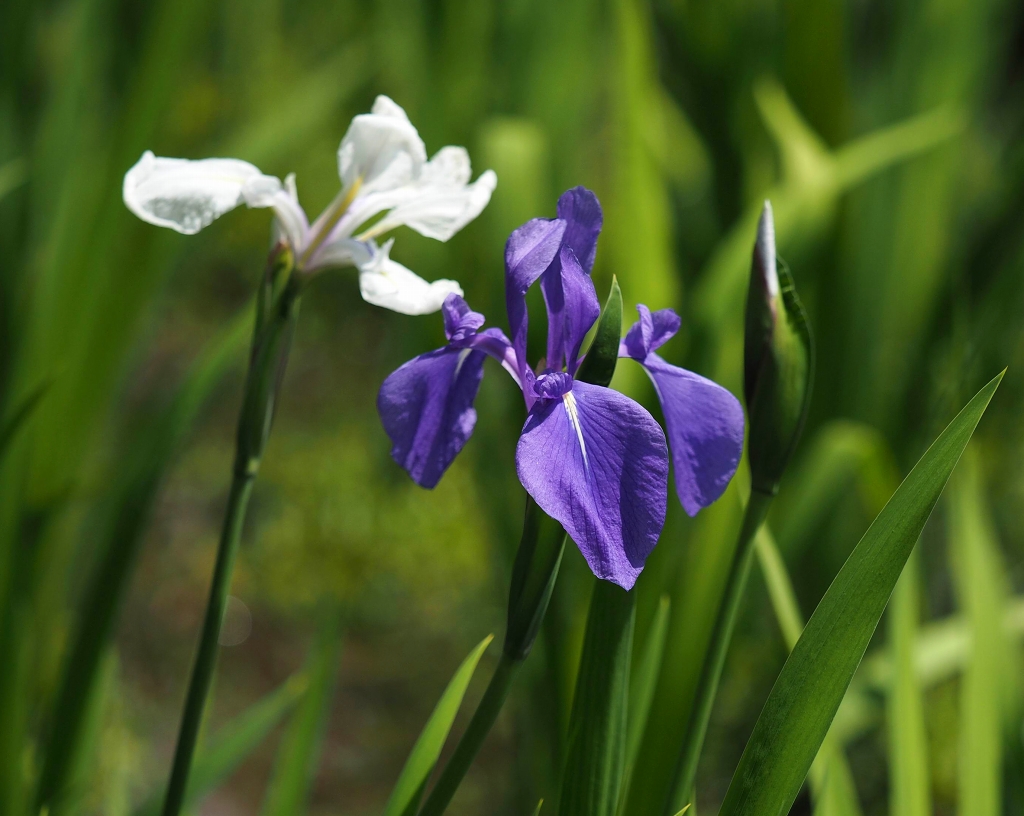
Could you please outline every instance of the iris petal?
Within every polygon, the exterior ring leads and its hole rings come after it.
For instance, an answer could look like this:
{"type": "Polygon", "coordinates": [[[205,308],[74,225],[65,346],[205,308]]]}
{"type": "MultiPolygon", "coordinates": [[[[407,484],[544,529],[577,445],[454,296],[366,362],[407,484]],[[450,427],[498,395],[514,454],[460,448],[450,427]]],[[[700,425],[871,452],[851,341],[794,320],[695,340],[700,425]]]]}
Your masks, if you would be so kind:
{"type": "Polygon", "coordinates": [[[656,388],[665,419],[672,458],[677,496],[686,512],[692,516],[721,496],[735,472],[741,456],[744,436],[744,413],[739,402],[728,390],[701,376],[668,363],[652,352],[643,363],[656,388]]]}
{"type": "Polygon", "coordinates": [[[403,365],[385,380],[378,395],[377,406],[384,428],[392,442],[392,456],[421,487],[433,488],[472,434],[477,416],[473,404],[483,376],[483,365],[486,355],[483,351],[447,347],[420,356],[403,365]]]}
{"type": "Polygon", "coordinates": [[[529,414],[516,451],[517,472],[524,487],[546,513],[558,520],[580,549],[595,576],[631,589],[656,543],[664,524],[667,500],[668,456],[665,436],[660,426],[642,406],[613,390],[578,382],[560,399],[538,401],[529,414]]]}

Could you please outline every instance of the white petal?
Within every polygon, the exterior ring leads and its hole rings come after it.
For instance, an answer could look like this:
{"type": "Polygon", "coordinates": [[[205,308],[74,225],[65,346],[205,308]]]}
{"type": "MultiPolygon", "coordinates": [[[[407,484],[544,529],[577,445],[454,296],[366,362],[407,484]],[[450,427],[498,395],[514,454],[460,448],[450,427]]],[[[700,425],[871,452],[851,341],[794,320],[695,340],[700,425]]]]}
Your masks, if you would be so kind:
{"type": "Polygon", "coordinates": [[[479,215],[489,201],[497,182],[495,172],[487,170],[472,184],[467,185],[469,174],[469,162],[464,150],[444,148],[430,163],[430,171],[425,170],[420,182],[410,194],[367,232],[367,237],[383,234],[399,226],[405,225],[430,238],[446,241],[479,215]],[[465,161],[456,160],[455,150],[460,151],[465,161]]]}
{"type": "Polygon", "coordinates": [[[247,206],[254,208],[268,207],[273,209],[276,217],[274,222],[275,240],[286,239],[297,253],[305,248],[309,227],[307,217],[298,200],[294,174],[289,174],[283,187],[275,177],[271,179],[273,183],[265,182],[266,177],[248,182],[243,189],[243,197],[247,206]]]}
{"type": "Polygon", "coordinates": [[[388,242],[371,261],[360,267],[360,288],[362,296],[367,302],[404,314],[413,315],[429,314],[440,309],[446,297],[451,293],[464,294],[457,281],[439,280],[432,283],[426,281],[402,265],[390,259],[389,254],[392,242],[388,242]]]}
{"type": "Polygon", "coordinates": [[[308,273],[331,267],[331,268],[353,266],[361,268],[372,261],[375,255],[380,252],[374,241],[364,242],[349,238],[343,238],[330,241],[321,246],[305,266],[308,273]]]}
{"type": "Polygon", "coordinates": [[[407,184],[418,177],[426,160],[425,147],[416,130],[409,121],[403,109],[387,97],[378,96],[371,113],[357,115],[352,122],[338,150],[339,173],[344,186],[348,188],[361,179],[361,190],[365,192],[388,190],[407,184]]]}
{"type": "MultiPolygon", "coordinates": [[[[272,190],[281,188],[280,180],[265,175],[255,166],[237,159],[206,159],[197,161],[157,157],[147,150],[135,165],[126,173],[123,185],[123,198],[127,207],[140,218],[155,225],[168,227],[184,234],[195,234],[223,214],[247,201],[246,190],[258,193],[257,198],[272,195],[272,190]]],[[[271,204],[250,204],[250,206],[271,206],[271,204]]]]}

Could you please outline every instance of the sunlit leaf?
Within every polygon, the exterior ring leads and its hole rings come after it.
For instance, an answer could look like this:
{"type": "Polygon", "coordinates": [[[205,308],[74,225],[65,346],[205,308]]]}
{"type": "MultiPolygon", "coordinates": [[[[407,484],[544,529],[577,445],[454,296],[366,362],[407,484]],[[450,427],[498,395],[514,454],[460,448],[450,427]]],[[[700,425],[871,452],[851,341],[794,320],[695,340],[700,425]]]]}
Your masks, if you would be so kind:
{"type": "Polygon", "coordinates": [[[1001,380],[1001,373],[979,392],[930,447],[864,535],[816,609],[777,680],[744,751],[722,807],[721,816],[774,816],[787,811],[794,801],[874,631],[902,569],[950,475],[1001,380]]]}
{"type": "Polygon", "coordinates": [[[441,697],[416,742],[394,787],[384,810],[384,816],[413,816],[417,810],[428,780],[435,766],[479,660],[494,636],[490,634],[474,648],[459,667],[441,697]]]}

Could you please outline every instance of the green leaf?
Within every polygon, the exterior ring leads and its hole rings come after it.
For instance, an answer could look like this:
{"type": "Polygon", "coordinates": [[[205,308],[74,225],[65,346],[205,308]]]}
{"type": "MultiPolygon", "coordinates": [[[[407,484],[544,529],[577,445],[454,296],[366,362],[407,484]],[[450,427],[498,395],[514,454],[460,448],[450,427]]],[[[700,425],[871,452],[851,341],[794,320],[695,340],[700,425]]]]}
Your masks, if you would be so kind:
{"type": "Polygon", "coordinates": [[[661,597],[630,680],[625,767],[623,782],[623,804],[628,796],[633,771],[650,712],[666,646],[671,602],[670,597],[665,593],[661,597]]]}
{"type": "Polygon", "coordinates": [[[49,387],[49,382],[43,382],[31,390],[20,402],[7,419],[0,424],[0,462],[14,440],[33,414],[40,401],[49,387]]]}
{"type": "MultiPolygon", "coordinates": [[[[206,749],[201,750],[192,768],[185,797],[186,807],[196,804],[231,774],[254,750],[260,746],[268,735],[287,715],[307,691],[309,683],[304,672],[293,676],[278,688],[243,712],[214,735],[206,749]]],[[[135,811],[135,816],[159,816],[165,792],[162,788],[150,794],[135,811]]]]}
{"type": "Polygon", "coordinates": [[[384,816],[414,816],[429,778],[434,768],[479,660],[494,637],[490,634],[474,648],[459,667],[446,688],[415,744],[393,789],[384,811],[384,816]]]}
{"type": "Polygon", "coordinates": [[[979,392],[930,447],[864,535],[816,609],[777,680],[744,751],[721,810],[721,816],[776,816],[787,811],[794,801],[862,657],[906,561],[941,492],[1001,380],[1001,373],[979,392]]]}
{"type": "Polygon", "coordinates": [[[304,811],[315,772],[337,674],[341,642],[338,613],[333,610],[325,614],[307,670],[310,679],[309,686],[293,717],[279,748],[273,774],[267,790],[262,810],[263,816],[296,816],[304,811]]]}
{"type": "Polygon", "coordinates": [[[593,339],[588,351],[575,377],[582,381],[608,387],[614,374],[617,362],[621,335],[621,326],[623,306],[621,291],[616,279],[613,275],[612,284],[593,339]]]}
{"type": "MultiPolygon", "coordinates": [[[[824,741],[811,767],[808,777],[815,803],[815,816],[860,816],[861,812],[851,771],[840,742],[830,733],[824,741]]],[[[803,630],[804,625],[796,597],[787,569],[767,525],[762,525],[755,540],[755,548],[765,579],[774,611],[789,650],[794,648],[803,630]]]]}
{"type": "Polygon", "coordinates": [[[962,816],[997,816],[1002,813],[1003,715],[1007,707],[1004,681],[1012,650],[1001,623],[1007,592],[1005,567],[1001,562],[994,530],[984,502],[984,493],[974,456],[966,455],[963,467],[953,482],[949,503],[950,546],[957,593],[969,627],[970,643],[961,686],[959,787],[958,794],[958,813],[962,816]]]}
{"type": "Polygon", "coordinates": [[[932,812],[928,766],[928,751],[921,686],[914,670],[914,645],[917,637],[920,609],[918,559],[912,555],[897,585],[890,604],[889,619],[890,646],[893,674],[889,695],[889,737],[890,813],[908,816],[929,816],[932,812]]]}
{"type": "Polygon", "coordinates": [[[592,595],[570,722],[566,765],[563,777],[559,816],[614,816],[618,808],[625,764],[630,666],[635,615],[635,595],[610,582],[597,580],[592,595]]]}

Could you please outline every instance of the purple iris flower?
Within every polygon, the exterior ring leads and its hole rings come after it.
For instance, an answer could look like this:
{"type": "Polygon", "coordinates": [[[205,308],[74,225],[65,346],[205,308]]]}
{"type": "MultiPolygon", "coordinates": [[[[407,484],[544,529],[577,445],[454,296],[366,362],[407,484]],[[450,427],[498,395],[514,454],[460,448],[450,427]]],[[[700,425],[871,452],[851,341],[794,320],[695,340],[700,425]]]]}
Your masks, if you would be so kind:
{"type": "MultiPolygon", "coordinates": [[[[579,186],[560,196],[556,219],[533,219],[514,231],[505,246],[506,302],[512,339],[496,328],[484,329],[485,317],[471,310],[462,296],[449,294],[442,308],[448,345],[407,362],[385,380],[378,397],[378,410],[393,445],[392,456],[422,487],[433,488],[471,435],[476,421],[475,401],[488,355],[499,362],[522,388],[527,414],[515,455],[519,480],[540,508],[558,521],[576,543],[596,576],[631,589],[661,532],[666,514],[669,450],[664,431],[644,407],[614,390],[576,380],[582,340],[600,316],[600,305],[590,276],[603,217],[594,193],[579,186]],[[537,374],[526,361],[527,323],[526,292],[539,279],[548,315],[547,355],[537,374]]],[[[677,495],[690,516],[719,498],[737,468],[742,448],[744,423],[742,408],[730,393],[713,382],[665,362],[654,352],[679,330],[680,318],[670,309],[653,312],[640,305],[640,319],[621,342],[619,356],[638,360],[650,374],[660,399],[671,444],[677,495]]]]}

